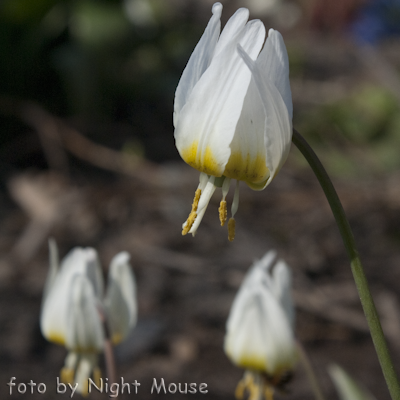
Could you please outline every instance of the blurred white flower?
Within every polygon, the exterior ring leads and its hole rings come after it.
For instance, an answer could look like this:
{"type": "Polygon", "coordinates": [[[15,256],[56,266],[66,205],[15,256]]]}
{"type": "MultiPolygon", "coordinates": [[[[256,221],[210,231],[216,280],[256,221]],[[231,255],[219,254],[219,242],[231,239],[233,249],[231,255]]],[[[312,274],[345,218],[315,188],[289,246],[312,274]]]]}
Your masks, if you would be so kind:
{"type": "Polygon", "coordinates": [[[368,389],[359,384],[344,370],[339,366],[335,364],[331,364],[328,369],[329,374],[334,384],[339,395],[340,400],[376,400],[376,398],[370,393],[368,389]]]}
{"type": "Polygon", "coordinates": [[[294,322],[294,309],[291,296],[291,274],[289,268],[284,261],[279,260],[275,263],[276,252],[270,251],[262,259],[255,263],[247,274],[234,300],[227,323],[227,330],[224,345],[225,352],[234,364],[246,369],[244,377],[237,387],[236,396],[243,399],[245,389],[249,391],[251,400],[259,400],[264,396],[268,399],[272,397],[273,388],[283,386],[290,377],[297,358],[293,328],[294,322]]]}
{"type": "Polygon", "coordinates": [[[212,8],[212,16],[183,73],[175,93],[174,112],[175,141],[178,151],[185,162],[200,171],[200,183],[196,192],[191,212],[183,227],[182,234],[195,234],[216,187],[222,187],[222,200],[219,208],[221,225],[225,224],[227,217],[227,207],[225,199],[229,189],[231,179],[237,180],[236,188],[231,211],[232,217],[228,224],[229,239],[233,241],[235,222],[233,218],[238,208],[238,184],[241,179],[254,190],[263,190],[276,175],[288,156],[292,134],[292,102],[289,78],[289,65],[287,51],[280,33],[270,28],[264,47],[265,28],[260,20],[248,21],[249,11],[244,8],[239,9],[229,20],[220,35],[220,20],[222,5],[216,2],[212,8]]]}
{"type": "Polygon", "coordinates": [[[40,322],[43,335],[48,340],[65,346],[69,351],[64,367],[61,371],[61,380],[68,383],[78,382],[77,391],[86,395],[88,378],[92,376],[97,383],[101,375],[97,365],[98,354],[103,351],[104,343],[107,329],[114,345],[124,340],[137,321],[136,286],[134,276],[129,263],[130,255],[126,252],[121,252],[112,259],[109,271],[107,293],[104,297],[104,286],[102,273],[96,251],[92,248],[74,248],[63,260],[60,267],[59,263],[57,247],[54,241],[50,239],[50,268],[44,290],[40,322]]]}

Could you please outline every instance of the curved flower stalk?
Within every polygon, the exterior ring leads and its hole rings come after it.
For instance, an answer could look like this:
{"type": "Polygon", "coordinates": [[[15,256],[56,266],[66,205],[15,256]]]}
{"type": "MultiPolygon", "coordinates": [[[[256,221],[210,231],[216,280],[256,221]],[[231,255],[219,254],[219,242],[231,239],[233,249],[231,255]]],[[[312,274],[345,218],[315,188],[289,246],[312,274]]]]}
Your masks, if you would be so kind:
{"type": "Polygon", "coordinates": [[[236,397],[242,400],[245,390],[249,391],[249,400],[261,400],[264,396],[267,400],[271,399],[275,387],[282,388],[291,376],[297,357],[293,328],[294,324],[294,310],[291,295],[291,273],[285,262],[281,260],[275,261],[276,255],[275,251],[270,251],[262,259],[255,263],[246,276],[233,302],[227,324],[227,330],[224,345],[225,352],[234,364],[246,369],[246,371],[236,390],[236,397]]]}
{"type": "Polygon", "coordinates": [[[234,216],[237,210],[239,201],[238,182],[243,181],[254,190],[262,190],[269,184],[279,171],[288,156],[292,134],[292,102],[289,78],[289,65],[287,51],[280,33],[270,28],[264,47],[265,27],[260,20],[248,21],[249,11],[244,8],[239,9],[229,20],[220,35],[222,5],[216,2],[212,8],[213,15],[189,60],[176,90],[173,115],[176,146],[183,160],[191,166],[200,171],[200,181],[188,219],[183,225],[183,234],[191,233],[195,235],[211,197],[217,187],[222,187],[222,198],[219,209],[221,225],[225,224],[227,217],[226,197],[232,179],[237,181],[231,211],[232,217],[228,223],[229,239],[233,241],[235,228],[234,216]]]}
{"type": "Polygon", "coordinates": [[[61,372],[61,380],[66,383],[78,382],[77,391],[84,395],[88,393],[88,378],[93,377],[96,384],[100,384],[99,380],[101,375],[98,365],[98,354],[103,351],[106,336],[110,335],[112,342],[116,344],[124,340],[136,323],[137,315],[136,292],[136,285],[129,261],[130,257],[127,252],[121,252],[112,259],[109,272],[106,297],[104,294],[104,286],[102,274],[97,254],[93,248],[85,248],[75,247],[59,264],[57,248],[54,241],[50,239],[50,267],[44,291],[40,321],[42,333],[47,340],[65,346],[69,351],[65,361],[65,365],[61,372]]]}

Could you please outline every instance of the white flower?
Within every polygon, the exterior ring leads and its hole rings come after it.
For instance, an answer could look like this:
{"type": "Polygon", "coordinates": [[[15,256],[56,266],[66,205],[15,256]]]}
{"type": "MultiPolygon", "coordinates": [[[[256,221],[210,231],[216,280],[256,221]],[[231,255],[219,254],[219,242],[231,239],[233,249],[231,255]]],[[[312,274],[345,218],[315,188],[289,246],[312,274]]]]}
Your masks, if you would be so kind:
{"type": "Polygon", "coordinates": [[[281,385],[290,375],[296,361],[296,348],[293,329],[294,321],[294,310],[291,295],[291,275],[288,266],[281,260],[274,262],[276,255],[274,251],[270,251],[262,259],[255,263],[246,276],[234,300],[227,323],[227,330],[224,345],[225,352],[233,363],[248,370],[244,378],[238,385],[237,394],[241,398],[245,388],[249,390],[254,400],[259,399],[265,391],[272,387],[281,385]]]}
{"type": "Polygon", "coordinates": [[[96,382],[100,377],[100,371],[97,365],[98,354],[102,352],[106,335],[105,329],[106,325],[112,341],[115,345],[124,339],[136,323],[137,314],[136,293],[136,285],[129,261],[130,257],[127,252],[121,252],[112,259],[109,272],[107,292],[104,298],[104,286],[102,273],[96,251],[92,248],[74,248],[63,260],[59,267],[57,247],[54,241],[50,239],[50,267],[44,291],[40,323],[43,335],[50,341],[63,345],[69,350],[64,367],[61,372],[61,379],[67,383],[78,382],[78,392],[87,393],[87,380],[92,374],[96,382]]]}
{"type": "MultiPolygon", "coordinates": [[[[262,190],[270,183],[284,163],[289,153],[292,134],[292,103],[289,76],[288,55],[280,32],[270,29],[264,47],[265,27],[260,20],[248,21],[249,11],[244,8],[239,9],[229,20],[220,35],[220,18],[223,5],[215,3],[212,9],[213,14],[182,75],[175,94],[174,113],[175,140],[178,151],[185,162],[201,172],[200,181],[189,217],[183,226],[183,234],[190,233],[195,234],[216,187],[222,187],[222,199],[220,209],[221,226],[227,220],[227,208],[225,198],[229,189],[231,179],[237,179],[236,189],[232,206],[232,218],[236,212],[238,205],[238,181],[245,181],[253,190],[262,190]]],[[[234,219],[228,224],[230,240],[234,238],[234,219]]]]}

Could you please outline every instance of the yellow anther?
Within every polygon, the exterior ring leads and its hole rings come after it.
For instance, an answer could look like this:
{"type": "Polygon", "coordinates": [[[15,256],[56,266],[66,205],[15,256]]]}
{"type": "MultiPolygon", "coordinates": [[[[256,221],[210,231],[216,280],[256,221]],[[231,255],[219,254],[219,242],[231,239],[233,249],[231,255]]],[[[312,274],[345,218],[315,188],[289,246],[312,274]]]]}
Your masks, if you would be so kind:
{"type": "Polygon", "coordinates": [[[246,371],[243,377],[239,382],[237,386],[235,391],[235,395],[236,399],[241,400],[244,398],[244,394],[245,390],[251,391],[250,387],[254,386],[254,381],[252,375],[247,371],[246,371]]]}
{"type": "Polygon", "coordinates": [[[197,216],[197,209],[201,194],[201,189],[197,189],[195,193],[195,195],[192,206],[192,210],[191,211],[184,227],[182,231],[182,235],[186,235],[190,230],[197,216]]]}
{"type": "Polygon", "coordinates": [[[64,368],[61,369],[60,374],[60,381],[66,384],[73,384],[74,382],[74,371],[73,369],[64,367],[64,368]]]}
{"type": "Polygon", "coordinates": [[[264,392],[265,400],[273,400],[273,398],[274,390],[272,386],[266,385],[264,388],[264,392]]]}
{"type": "Polygon", "coordinates": [[[221,224],[221,226],[224,226],[227,219],[227,203],[225,200],[221,200],[219,210],[219,217],[221,224]]]}
{"type": "Polygon", "coordinates": [[[83,383],[81,392],[80,392],[83,397],[87,397],[89,393],[89,379],[88,379],[83,383]]]}
{"type": "MultiPolygon", "coordinates": [[[[261,389],[259,379],[257,379],[257,383],[254,379],[253,374],[247,371],[244,376],[239,382],[237,386],[235,391],[235,395],[236,399],[241,400],[244,398],[245,390],[248,394],[248,400],[259,400],[260,398],[261,389]]],[[[269,400],[271,399],[266,399],[269,400]]]]}
{"type": "Polygon", "coordinates": [[[235,223],[236,223],[234,218],[230,218],[228,222],[228,239],[229,241],[233,241],[235,237],[235,223]]]}
{"type": "Polygon", "coordinates": [[[189,216],[186,222],[186,224],[182,231],[182,235],[186,235],[190,230],[197,216],[197,213],[192,211],[189,216]]]}
{"type": "Polygon", "coordinates": [[[102,381],[101,380],[101,372],[100,368],[96,367],[95,367],[93,371],[93,380],[96,386],[100,388],[101,386],[102,381]]]}
{"type": "Polygon", "coordinates": [[[235,398],[238,400],[242,400],[244,397],[244,391],[246,387],[243,379],[239,381],[235,390],[235,398]]]}

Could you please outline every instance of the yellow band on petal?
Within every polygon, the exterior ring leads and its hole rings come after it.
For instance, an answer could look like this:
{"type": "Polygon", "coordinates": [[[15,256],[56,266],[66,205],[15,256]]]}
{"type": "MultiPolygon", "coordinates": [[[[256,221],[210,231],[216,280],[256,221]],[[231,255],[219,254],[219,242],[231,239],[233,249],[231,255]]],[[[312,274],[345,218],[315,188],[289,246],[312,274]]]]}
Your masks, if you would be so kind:
{"type": "Polygon", "coordinates": [[[289,363],[281,363],[275,367],[273,371],[269,371],[267,361],[263,358],[256,355],[251,356],[242,356],[239,360],[235,361],[235,364],[242,368],[254,371],[258,371],[267,374],[269,383],[275,386],[279,385],[283,381],[291,380],[290,379],[292,375],[291,373],[293,365],[289,363]]]}
{"type": "Polygon", "coordinates": [[[198,141],[194,141],[192,145],[180,151],[181,156],[184,161],[191,166],[201,172],[218,177],[222,175],[221,167],[214,156],[210,146],[205,147],[204,155],[202,149],[199,150],[198,141]]]}
{"type": "Polygon", "coordinates": [[[266,362],[265,358],[260,357],[256,355],[252,356],[243,356],[238,360],[235,363],[239,366],[243,368],[253,370],[266,372],[267,368],[266,362]]]}
{"type": "Polygon", "coordinates": [[[255,183],[257,184],[265,182],[268,179],[270,174],[266,164],[265,155],[259,154],[255,157],[251,157],[251,155],[243,156],[243,154],[239,152],[233,152],[230,157],[224,171],[223,175],[230,178],[244,181],[250,183],[248,184],[255,183]]]}
{"type": "Polygon", "coordinates": [[[61,345],[65,345],[65,339],[63,335],[57,332],[52,332],[54,333],[50,333],[47,337],[48,340],[54,343],[61,345]]]}

